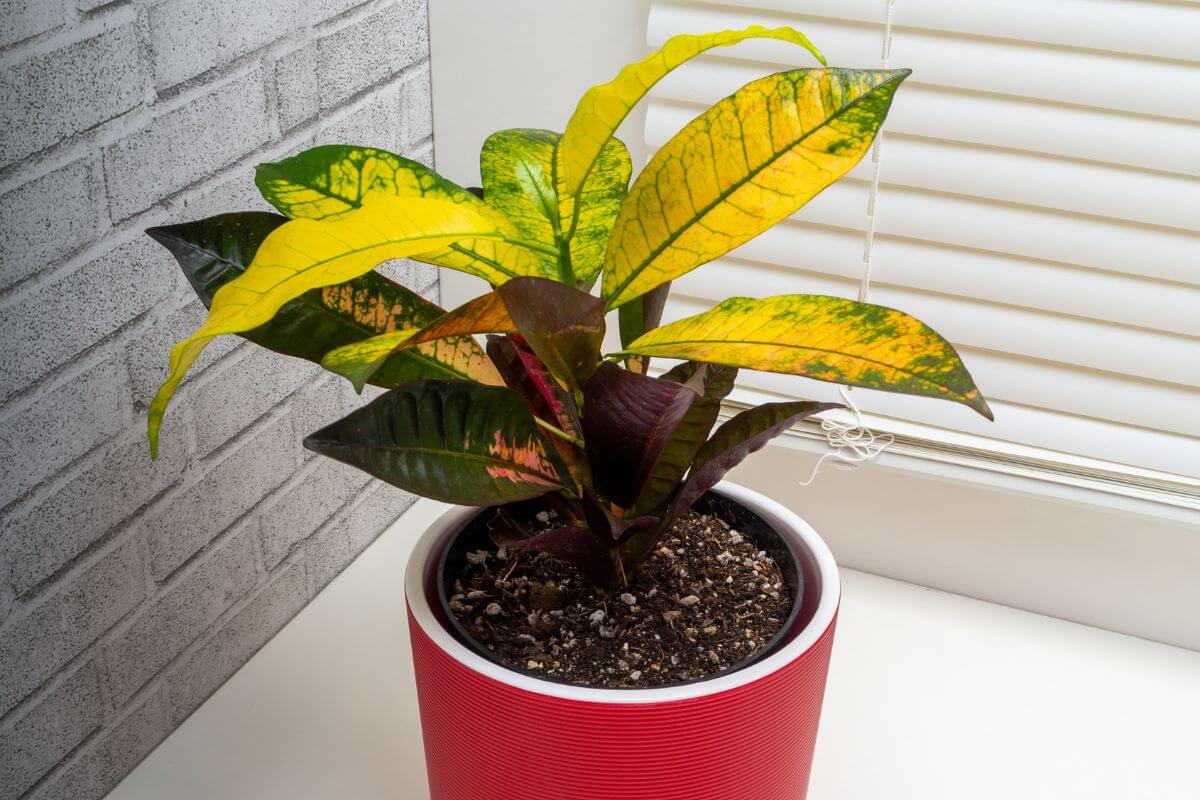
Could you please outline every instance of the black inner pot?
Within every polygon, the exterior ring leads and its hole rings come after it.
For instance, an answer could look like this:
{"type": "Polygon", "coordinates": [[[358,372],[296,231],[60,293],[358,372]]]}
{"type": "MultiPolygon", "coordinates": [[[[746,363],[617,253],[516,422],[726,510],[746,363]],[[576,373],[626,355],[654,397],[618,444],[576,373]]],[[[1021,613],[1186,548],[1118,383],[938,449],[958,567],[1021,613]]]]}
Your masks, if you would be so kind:
{"type": "MultiPolygon", "coordinates": [[[[779,566],[792,601],[790,613],[778,632],[765,646],[733,666],[707,678],[668,684],[674,686],[700,682],[732,673],[768,656],[796,635],[803,624],[796,624],[803,607],[810,604],[799,599],[814,592],[804,590],[819,588],[806,586],[799,556],[791,542],[783,537],[755,512],[738,502],[711,490],[694,503],[692,508],[699,513],[717,517],[754,542],[758,548],[771,556],[779,566]]],[[[484,658],[510,671],[516,671],[469,634],[449,609],[449,599],[453,592],[453,581],[462,572],[467,552],[479,550],[494,552],[496,548],[490,539],[487,524],[495,512],[495,508],[486,508],[470,520],[442,551],[438,564],[436,581],[438,598],[436,613],[444,627],[461,643],[484,658]]],[[[505,510],[519,521],[530,521],[537,512],[547,509],[543,502],[536,499],[504,506],[505,510]]],[[[530,673],[519,672],[544,681],[562,683],[569,682],[530,673]]],[[[630,687],[610,689],[614,691],[642,691],[647,688],[630,687]]]]}

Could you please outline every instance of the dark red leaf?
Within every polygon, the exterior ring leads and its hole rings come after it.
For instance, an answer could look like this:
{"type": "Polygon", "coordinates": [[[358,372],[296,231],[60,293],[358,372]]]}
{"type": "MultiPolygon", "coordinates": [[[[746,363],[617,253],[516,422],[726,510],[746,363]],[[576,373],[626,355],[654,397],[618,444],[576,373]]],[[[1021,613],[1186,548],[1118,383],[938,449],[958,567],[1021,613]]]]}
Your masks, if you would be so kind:
{"type": "Polygon", "coordinates": [[[517,277],[497,288],[517,329],[550,372],[574,388],[588,379],[600,361],[600,348],[604,333],[604,303],[602,299],[559,282],[538,277],[517,277]]]}
{"type": "Polygon", "coordinates": [[[712,436],[699,450],[694,457],[689,475],[680,493],[676,512],[686,509],[723,478],[725,474],[752,453],[760,449],[770,440],[804,418],[830,409],[844,407],[840,404],[798,401],[792,402],[770,403],[743,411],[720,426],[712,436]]]}
{"type": "Polygon", "coordinates": [[[600,587],[611,587],[614,582],[614,564],[609,546],[587,528],[572,526],[565,526],[507,544],[508,549],[540,551],[572,565],[591,583],[600,587]]]}
{"type": "Polygon", "coordinates": [[[584,387],[585,400],[583,426],[588,456],[597,486],[602,494],[620,506],[629,507],[635,503],[673,432],[697,396],[695,392],[675,382],[636,374],[606,361],[596,371],[584,387]]]}

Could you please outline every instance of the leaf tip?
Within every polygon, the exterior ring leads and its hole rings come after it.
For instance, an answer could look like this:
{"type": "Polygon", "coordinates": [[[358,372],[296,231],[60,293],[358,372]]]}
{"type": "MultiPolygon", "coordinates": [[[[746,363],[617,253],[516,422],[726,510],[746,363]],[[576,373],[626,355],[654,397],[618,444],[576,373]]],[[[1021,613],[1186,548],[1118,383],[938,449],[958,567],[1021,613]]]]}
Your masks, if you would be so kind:
{"type": "Polygon", "coordinates": [[[975,391],[970,399],[969,406],[978,413],[990,422],[995,422],[994,414],[986,400],[979,391],[975,391]]]}

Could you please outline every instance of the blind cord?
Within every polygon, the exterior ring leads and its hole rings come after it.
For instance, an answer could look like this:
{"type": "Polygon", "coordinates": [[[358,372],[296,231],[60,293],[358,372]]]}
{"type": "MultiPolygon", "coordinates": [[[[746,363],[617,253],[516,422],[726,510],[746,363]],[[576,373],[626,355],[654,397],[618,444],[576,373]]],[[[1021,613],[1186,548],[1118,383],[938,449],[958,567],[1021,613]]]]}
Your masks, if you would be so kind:
{"type": "MultiPolygon", "coordinates": [[[[831,420],[821,420],[821,428],[829,451],[820,457],[807,480],[798,483],[805,488],[813,483],[825,462],[829,461],[843,469],[855,469],[858,465],[872,461],[895,441],[891,434],[879,434],[864,426],[861,412],[850,396],[851,386],[842,386],[839,391],[845,403],[854,413],[854,423],[844,423],[831,420]]],[[[875,232],[876,208],[880,179],[882,130],[873,144],[871,157],[874,167],[868,200],[868,223],[864,246],[863,261],[864,267],[858,293],[858,302],[868,302],[870,291],[872,254],[875,232]]],[[[886,14],[881,53],[882,68],[887,68],[890,57],[895,0],[886,0],[886,14]]]]}

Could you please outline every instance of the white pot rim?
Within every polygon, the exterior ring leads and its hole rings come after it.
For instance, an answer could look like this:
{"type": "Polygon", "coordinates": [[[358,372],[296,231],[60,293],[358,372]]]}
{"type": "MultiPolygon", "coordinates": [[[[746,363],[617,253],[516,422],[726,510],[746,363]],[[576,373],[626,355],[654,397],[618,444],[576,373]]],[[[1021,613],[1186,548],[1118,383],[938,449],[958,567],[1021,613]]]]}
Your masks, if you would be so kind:
{"type": "Polygon", "coordinates": [[[773,653],[741,669],[711,679],[673,686],[638,689],[618,689],[583,687],[543,680],[507,669],[479,655],[460,642],[438,621],[426,592],[426,579],[429,569],[436,569],[435,555],[440,554],[442,546],[470,519],[480,511],[475,507],[460,507],[449,510],[433,523],[417,542],[405,572],[405,590],[411,614],[424,633],[437,647],[468,668],[498,682],[527,692],[579,702],[642,705],[688,700],[727,692],[763,679],[794,661],[813,646],[831,625],[840,599],[840,580],[835,561],[827,546],[812,527],[790,510],[752,490],[723,480],[712,490],[748,507],[793,544],[800,553],[807,553],[815,565],[820,584],[819,600],[812,618],[797,635],[773,653]]]}

